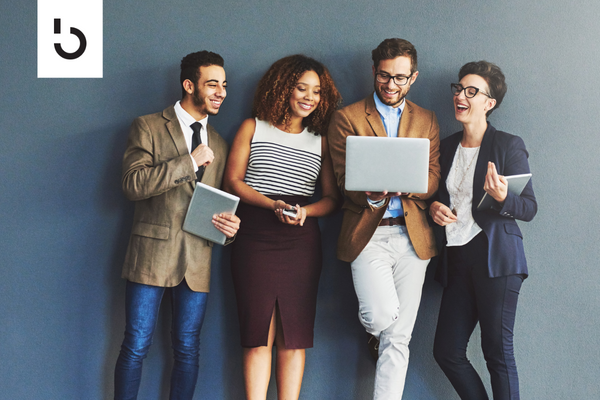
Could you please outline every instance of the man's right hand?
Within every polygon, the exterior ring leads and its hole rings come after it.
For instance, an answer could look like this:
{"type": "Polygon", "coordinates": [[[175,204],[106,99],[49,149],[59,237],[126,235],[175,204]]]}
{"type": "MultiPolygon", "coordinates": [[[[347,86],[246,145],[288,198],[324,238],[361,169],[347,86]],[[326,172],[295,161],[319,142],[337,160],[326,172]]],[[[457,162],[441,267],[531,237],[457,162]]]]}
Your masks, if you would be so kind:
{"type": "Polygon", "coordinates": [[[231,238],[236,235],[240,225],[241,220],[234,214],[222,213],[217,215],[213,215],[212,222],[217,229],[226,235],[227,238],[231,238]]]}
{"type": "Polygon", "coordinates": [[[212,150],[205,144],[201,144],[192,151],[191,155],[194,159],[199,167],[202,166],[208,166],[214,159],[214,154],[212,150]]]}

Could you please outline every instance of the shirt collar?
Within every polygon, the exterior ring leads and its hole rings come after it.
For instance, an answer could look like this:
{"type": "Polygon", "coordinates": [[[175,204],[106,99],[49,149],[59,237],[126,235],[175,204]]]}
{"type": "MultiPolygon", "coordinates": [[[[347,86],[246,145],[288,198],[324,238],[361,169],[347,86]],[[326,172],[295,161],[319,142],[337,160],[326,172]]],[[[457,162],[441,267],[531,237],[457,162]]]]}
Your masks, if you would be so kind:
{"type": "Polygon", "coordinates": [[[395,118],[400,119],[406,103],[404,98],[401,105],[396,108],[383,104],[375,92],[373,92],[373,95],[376,108],[379,113],[384,119],[388,120],[391,118],[395,118]]]}
{"type": "Polygon", "coordinates": [[[180,121],[181,125],[189,128],[194,122],[200,122],[205,130],[207,126],[208,115],[204,118],[198,121],[197,121],[186,111],[183,108],[180,104],[180,101],[177,101],[175,105],[175,111],[177,116],[180,121]]]}

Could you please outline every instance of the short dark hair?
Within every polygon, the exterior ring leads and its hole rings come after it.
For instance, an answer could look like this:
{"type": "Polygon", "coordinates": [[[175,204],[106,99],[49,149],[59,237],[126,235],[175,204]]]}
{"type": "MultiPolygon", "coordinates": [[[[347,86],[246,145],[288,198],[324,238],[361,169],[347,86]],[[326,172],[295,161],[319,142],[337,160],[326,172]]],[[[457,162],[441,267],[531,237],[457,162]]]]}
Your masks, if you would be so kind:
{"type": "Polygon", "coordinates": [[[507,85],[505,81],[505,77],[500,68],[496,64],[482,60],[483,61],[470,62],[462,66],[459,72],[459,80],[460,80],[467,75],[471,74],[480,76],[485,80],[488,85],[489,95],[496,100],[495,106],[487,112],[486,116],[489,116],[493,111],[499,107],[507,91],[507,85]]]}
{"type": "Polygon", "coordinates": [[[396,38],[389,38],[391,39],[386,39],[379,44],[377,48],[372,51],[372,58],[374,66],[377,69],[381,60],[393,59],[402,56],[410,57],[411,61],[411,74],[417,71],[417,52],[414,46],[407,40],[396,38]]]}
{"type": "MultiPolygon", "coordinates": [[[[207,66],[216,65],[222,67],[224,66],[224,60],[220,55],[209,51],[204,50],[197,52],[191,53],[185,56],[181,61],[180,84],[182,85],[185,80],[188,79],[196,85],[200,77],[200,73],[199,68],[202,66],[207,66]]],[[[182,97],[184,97],[186,93],[182,86],[182,97]]]]}
{"type": "Polygon", "coordinates": [[[320,101],[315,110],[308,116],[303,119],[303,125],[316,134],[325,135],[330,117],[341,101],[341,97],[327,68],[321,63],[305,55],[297,54],[280,59],[274,63],[260,80],[255,93],[252,112],[252,116],[274,125],[279,124],[287,125],[292,115],[289,103],[290,98],[301,76],[308,71],[313,71],[319,76],[320,84],[320,101]]]}

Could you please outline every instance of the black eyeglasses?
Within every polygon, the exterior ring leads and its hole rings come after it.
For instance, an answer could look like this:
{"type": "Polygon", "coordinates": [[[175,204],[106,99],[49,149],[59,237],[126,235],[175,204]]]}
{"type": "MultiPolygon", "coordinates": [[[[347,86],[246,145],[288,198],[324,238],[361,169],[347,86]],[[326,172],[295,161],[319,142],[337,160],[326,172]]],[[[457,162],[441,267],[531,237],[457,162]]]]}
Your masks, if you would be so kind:
{"type": "Polygon", "coordinates": [[[472,86],[464,87],[462,85],[453,83],[451,85],[451,89],[454,96],[459,96],[463,89],[465,93],[465,97],[470,98],[472,98],[476,96],[479,92],[490,98],[493,98],[490,95],[482,91],[478,88],[472,86]]]}
{"type": "Polygon", "coordinates": [[[412,76],[412,74],[409,76],[392,76],[386,73],[377,72],[376,74],[376,78],[377,82],[382,83],[387,83],[391,80],[390,79],[394,81],[394,83],[398,86],[402,86],[406,85],[408,81],[412,76]]]}

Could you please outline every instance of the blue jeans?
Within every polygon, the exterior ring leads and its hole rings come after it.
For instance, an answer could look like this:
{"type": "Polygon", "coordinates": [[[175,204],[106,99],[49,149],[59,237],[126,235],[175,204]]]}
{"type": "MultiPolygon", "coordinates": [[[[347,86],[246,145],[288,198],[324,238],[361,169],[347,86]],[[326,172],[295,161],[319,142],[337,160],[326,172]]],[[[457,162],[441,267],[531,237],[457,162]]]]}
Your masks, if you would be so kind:
{"type": "MultiPolygon", "coordinates": [[[[142,363],[147,354],[151,344],[161,302],[165,288],[146,285],[127,281],[126,292],[126,325],[125,336],[115,368],[115,400],[136,399],[138,394],[142,371],[142,363]]],[[[172,326],[171,330],[172,346],[174,353],[174,363],[171,375],[170,400],[192,399],[194,392],[199,369],[199,357],[200,333],[205,314],[207,298],[207,293],[192,291],[184,279],[178,286],[171,288],[172,310],[172,326]]]]}

